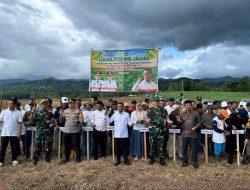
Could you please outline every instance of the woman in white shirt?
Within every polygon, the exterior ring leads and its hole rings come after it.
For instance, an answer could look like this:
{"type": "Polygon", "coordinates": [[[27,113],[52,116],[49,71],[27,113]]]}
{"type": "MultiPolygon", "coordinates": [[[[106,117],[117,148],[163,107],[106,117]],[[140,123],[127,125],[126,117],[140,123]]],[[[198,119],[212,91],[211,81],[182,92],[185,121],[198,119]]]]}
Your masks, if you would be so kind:
{"type": "MultiPolygon", "coordinates": [[[[82,144],[83,158],[86,157],[87,153],[87,131],[85,129],[86,127],[90,127],[90,125],[92,118],[93,111],[92,110],[92,105],[90,103],[86,103],[84,106],[84,111],[82,111],[83,120],[82,121],[83,126],[82,129],[82,144]]],[[[94,156],[93,155],[93,131],[89,131],[89,147],[90,155],[94,156]]]]}
{"type": "Polygon", "coordinates": [[[147,127],[145,121],[147,112],[142,109],[142,104],[140,101],[136,106],[136,111],[132,112],[131,117],[131,122],[133,125],[132,139],[131,148],[131,155],[134,156],[135,156],[135,160],[136,160],[141,157],[143,157],[143,149],[144,151],[143,144],[144,146],[143,139],[143,133],[140,133],[140,129],[147,127]]]}

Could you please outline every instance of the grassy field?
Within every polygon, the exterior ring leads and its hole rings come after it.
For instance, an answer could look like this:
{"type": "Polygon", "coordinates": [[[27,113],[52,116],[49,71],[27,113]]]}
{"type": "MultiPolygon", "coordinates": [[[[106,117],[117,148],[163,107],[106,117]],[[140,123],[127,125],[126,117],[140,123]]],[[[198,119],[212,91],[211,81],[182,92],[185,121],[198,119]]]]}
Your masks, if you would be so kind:
{"type": "MultiPolygon", "coordinates": [[[[230,100],[234,100],[239,101],[242,99],[250,99],[250,92],[223,92],[217,91],[219,92],[213,91],[187,91],[185,92],[184,93],[184,98],[193,100],[194,99],[198,96],[200,96],[204,99],[215,100],[226,100],[226,101],[230,100]]],[[[180,98],[180,92],[172,91],[167,91],[163,92],[159,92],[159,95],[167,98],[169,97],[180,98]]]]}

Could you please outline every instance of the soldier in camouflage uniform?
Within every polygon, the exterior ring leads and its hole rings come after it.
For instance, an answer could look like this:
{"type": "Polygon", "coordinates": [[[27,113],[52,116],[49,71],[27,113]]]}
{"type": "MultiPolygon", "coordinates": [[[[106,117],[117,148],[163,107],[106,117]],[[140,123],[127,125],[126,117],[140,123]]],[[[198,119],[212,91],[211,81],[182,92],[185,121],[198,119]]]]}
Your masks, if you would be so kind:
{"type": "Polygon", "coordinates": [[[52,113],[48,111],[48,101],[49,100],[45,99],[40,102],[41,108],[41,110],[35,112],[35,114],[33,110],[33,119],[36,123],[36,131],[34,141],[34,145],[33,164],[36,165],[38,161],[38,159],[42,151],[44,145],[45,155],[45,161],[49,163],[50,161],[50,155],[52,150],[53,138],[53,127],[54,123],[53,119],[53,115],[52,113]]]}
{"type": "Polygon", "coordinates": [[[153,164],[155,162],[155,158],[157,155],[157,149],[159,152],[160,164],[162,165],[166,165],[164,158],[165,158],[165,152],[164,148],[166,133],[166,120],[168,119],[168,115],[166,110],[164,108],[160,108],[159,105],[159,99],[155,99],[155,107],[150,109],[148,113],[148,120],[150,128],[149,132],[150,150],[150,160],[149,164],[153,164]]]}

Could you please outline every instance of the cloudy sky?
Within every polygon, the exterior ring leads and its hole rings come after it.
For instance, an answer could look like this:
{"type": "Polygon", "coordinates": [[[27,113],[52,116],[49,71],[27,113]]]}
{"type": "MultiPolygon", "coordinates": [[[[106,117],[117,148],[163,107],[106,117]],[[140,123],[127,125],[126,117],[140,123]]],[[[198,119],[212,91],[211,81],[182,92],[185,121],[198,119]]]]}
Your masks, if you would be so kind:
{"type": "Polygon", "coordinates": [[[63,78],[89,78],[90,49],[117,49],[140,48],[161,48],[159,55],[159,77],[170,78],[176,78],[182,76],[196,78],[231,76],[235,77],[250,76],[249,59],[250,61],[250,0],[244,0],[139,0],[33,0],[0,0],[0,79],[22,78],[27,79],[39,79],[48,77],[63,78]]]}

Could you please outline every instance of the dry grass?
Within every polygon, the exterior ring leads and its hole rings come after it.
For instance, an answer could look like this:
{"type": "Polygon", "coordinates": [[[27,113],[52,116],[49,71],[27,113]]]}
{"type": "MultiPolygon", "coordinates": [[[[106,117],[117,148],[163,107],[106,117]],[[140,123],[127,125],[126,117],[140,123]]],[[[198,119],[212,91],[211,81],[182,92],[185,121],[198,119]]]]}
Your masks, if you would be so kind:
{"type": "Polygon", "coordinates": [[[49,164],[41,160],[35,168],[30,161],[24,161],[17,167],[12,167],[10,162],[0,169],[0,176],[5,182],[10,189],[73,189],[157,189],[249,189],[250,171],[249,173],[250,166],[245,166],[237,167],[236,165],[228,166],[227,165],[216,167],[212,162],[209,165],[201,164],[199,169],[195,170],[192,166],[185,168],[181,168],[178,161],[177,163],[169,161],[167,166],[160,166],[158,162],[153,165],[148,165],[148,162],[141,160],[132,162],[130,166],[121,165],[117,167],[113,166],[113,161],[110,156],[105,159],[101,159],[97,161],[92,160],[88,161],[85,160],[79,164],[75,163],[73,161],[65,165],[57,165],[58,161],[56,158],[49,164]]]}
{"type": "MultiPolygon", "coordinates": [[[[111,157],[96,161],[91,160],[87,161],[85,160],[79,164],[75,163],[73,161],[65,165],[58,165],[59,160],[54,158],[50,164],[49,164],[41,160],[35,168],[30,161],[24,161],[22,157],[20,157],[21,162],[18,167],[11,167],[10,155],[8,154],[5,166],[0,169],[0,181],[2,178],[9,188],[10,189],[16,189],[20,190],[31,189],[47,190],[52,189],[58,190],[79,189],[155,189],[250,189],[250,165],[237,167],[235,164],[231,166],[225,164],[218,167],[210,160],[210,164],[206,165],[203,161],[203,155],[199,155],[200,161],[200,167],[197,171],[191,166],[184,168],[181,167],[179,162],[168,161],[168,165],[164,167],[160,166],[158,162],[151,166],[145,161],[141,160],[137,161],[131,160],[132,164],[129,166],[121,165],[117,167],[113,167],[113,161],[111,157]]],[[[127,99],[124,101],[128,101],[131,99],[127,99]]],[[[23,103],[28,101],[22,101],[23,103]]]]}

